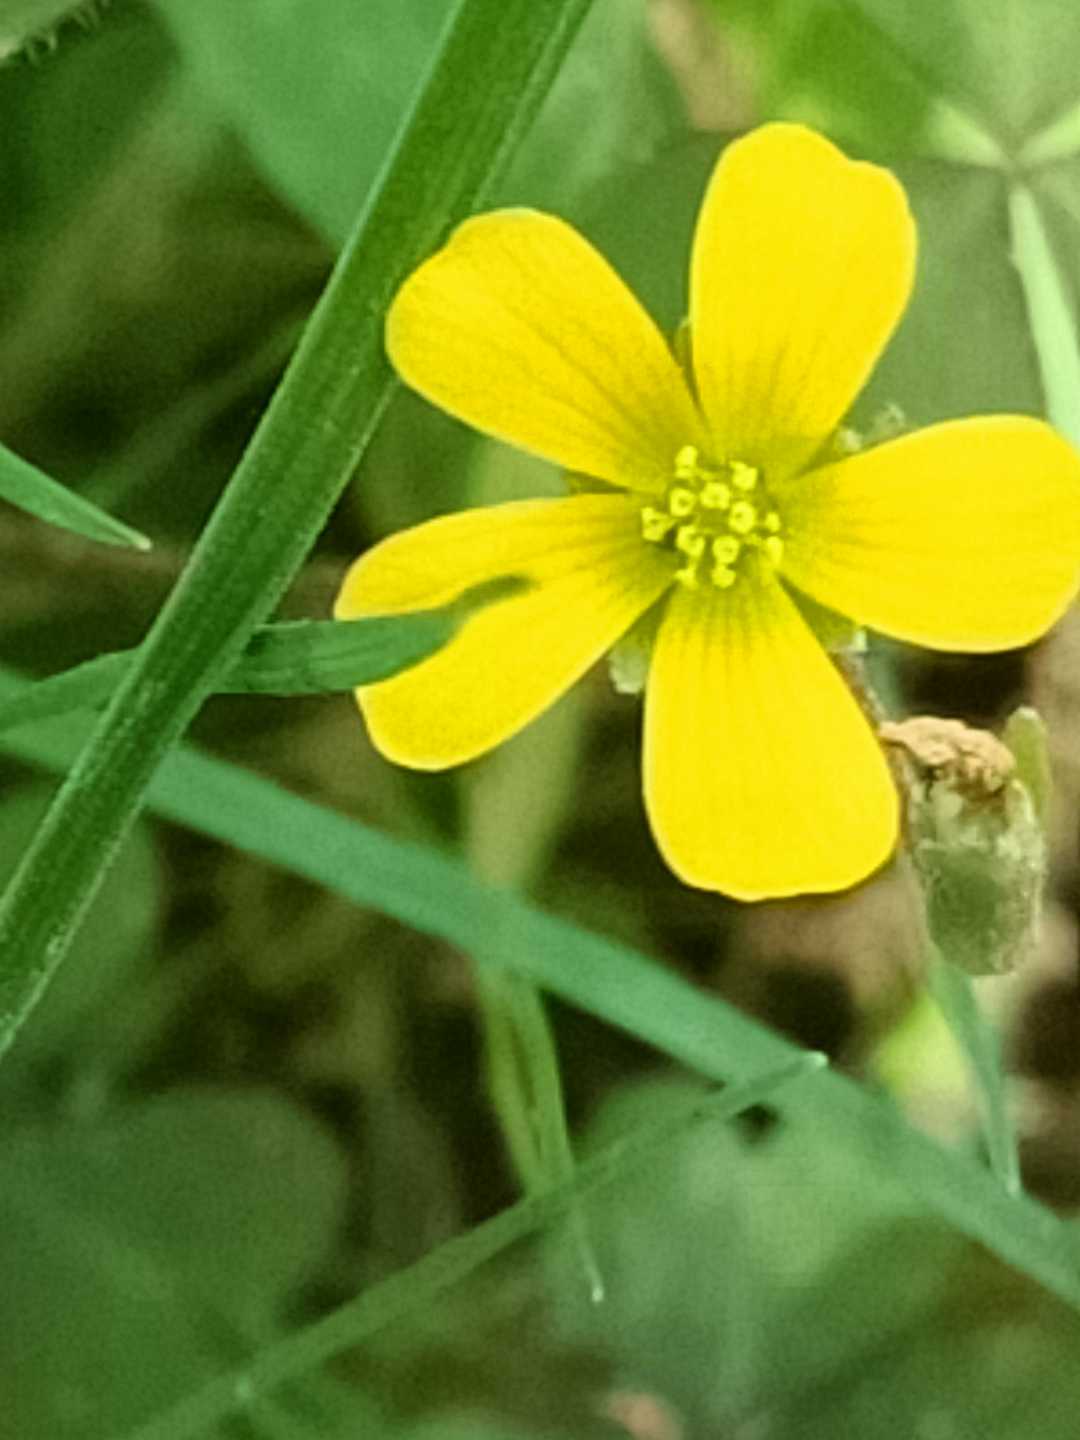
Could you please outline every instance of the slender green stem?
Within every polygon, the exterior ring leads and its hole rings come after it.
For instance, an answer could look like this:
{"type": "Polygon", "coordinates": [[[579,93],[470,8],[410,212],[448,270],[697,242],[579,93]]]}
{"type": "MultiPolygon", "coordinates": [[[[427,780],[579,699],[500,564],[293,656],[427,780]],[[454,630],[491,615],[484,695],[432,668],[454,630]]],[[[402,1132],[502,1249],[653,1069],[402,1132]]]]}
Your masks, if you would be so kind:
{"type": "MultiPolygon", "coordinates": [[[[485,1035],[488,1088],[514,1166],[526,1194],[535,1194],[570,1181],[575,1165],[556,1044],[545,1000],[536,984],[499,964],[516,943],[512,929],[496,929],[486,939],[475,969],[476,992],[485,1035]]],[[[573,788],[582,733],[580,704],[571,694],[496,755],[468,788],[466,847],[471,867],[483,880],[510,889],[527,889],[540,872],[564,818],[573,788]],[[549,777],[541,787],[535,783],[538,773],[549,777]]],[[[572,1207],[568,1225],[591,1299],[603,1299],[604,1287],[580,1207],[572,1207]]]]}
{"type": "Polygon", "coordinates": [[[1009,1194],[1017,1196],[1022,1188],[1017,1140],[1007,1105],[1000,1039],[996,1028],[983,1009],[970,976],[940,956],[935,956],[931,962],[928,978],[929,988],[968,1064],[972,1076],[981,1125],[991,1168],[1009,1194]]]}
{"type": "Polygon", "coordinates": [[[477,967],[474,978],[483,1028],[488,1091],[515,1170],[526,1193],[542,1188],[543,1158],[537,1128],[537,1110],[536,1085],[531,1082],[530,1064],[523,1054],[522,1026],[515,1002],[520,988],[537,996],[528,982],[501,970],[477,967]]]}
{"type": "MultiPolygon", "coordinates": [[[[527,1194],[539,1194],[571,1182],[575,1171],[575,1159],[567,1122],[558,1056],[543,995],[532,982],[507,970],[477,966],[476,985],[485,1032],[489,1092],[517,1173],[527,1194]]],[[[604,1298],[605,1287],[581,1207],[572,1204],[568,1218],[574,1245],[591,1300],[597,1304],[604,1298]]]]}
{"type": "Polygon", "coordinates": [[[0,1051],[7,1047],[66,953],[74,932],[156,769],[256,625],[267,616],[317,536],[370,439],[394,384],[381,342],[385,307],[408,272],[440,243],[450,228],[483,203],[545,95],[590,0],[462,0],[399,141],[308,325],[298,350],[186,569],[51,809],[0,904],[0,1051]]]}

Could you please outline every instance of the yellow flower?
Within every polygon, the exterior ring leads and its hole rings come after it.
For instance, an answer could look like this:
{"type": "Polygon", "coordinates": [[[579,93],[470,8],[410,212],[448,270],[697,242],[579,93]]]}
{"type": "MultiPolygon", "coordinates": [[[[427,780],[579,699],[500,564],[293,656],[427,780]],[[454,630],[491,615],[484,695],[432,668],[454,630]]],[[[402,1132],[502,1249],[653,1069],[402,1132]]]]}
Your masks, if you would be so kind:
{"type": "Polygon", "coordinates": [[[1073,596],[1080,566],[1080,457],[1044,423],[1027,417],[999,416],[950,421],[837,461],[827,445],[897,323],[914,282],[915,233],[902,188],[887,170],[850,161],[825,139],[797,125],[772,124],[727,147],[711,179],[695,231],[688,298],[693,380],[687,379],[660,333],[603,258],[564,221],[521,209],[471,219],[403,285],[388,315],[387,351],[404,381],[455,417],[602,484],[564,498],[507,503],[434,520],[378,544],[350,569],[336,606],[339,617],[400,613],[447,603],[468,587],[500,575],[524,576],[529,586],[475,614],[446,648],[410,671],[356,692],[374,744],[394,762],[430,770],[470,761],[514,734],[544,710],[654,605],[661,614],[644,697],[644,796],[654,835],[668,864],[686,883],[748,899],[844,888],[884,862],[898,837],[898,802],[876,737],[792,598],[794,591],[893,637],[946,650],[985,651],[1024,645],[1050,627],[1073,596]]]}

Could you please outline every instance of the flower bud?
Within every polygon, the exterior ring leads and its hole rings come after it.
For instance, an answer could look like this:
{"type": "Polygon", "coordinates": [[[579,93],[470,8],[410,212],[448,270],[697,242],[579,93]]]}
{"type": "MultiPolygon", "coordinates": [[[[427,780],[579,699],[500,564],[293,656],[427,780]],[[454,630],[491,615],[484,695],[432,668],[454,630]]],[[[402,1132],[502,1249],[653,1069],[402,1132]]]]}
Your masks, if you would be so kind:
{"type": "MultiPolygon", "coordinates": [[[[901,752],[908,776],[910,846],[923,888],[930,937],[944,958],[973,975],[1002,974],[1016,970],[1036,944],[1046,866],[1045,838],[1025,763],[1018,767],[1015,753],[991,733],[938,717],[918,717],[880,727],[881,739],[901,752]]],[[[1033,711],[1017,713],[1006,732],[1016,735],[1018,722],[1028,751],[1041,744],[1041,724],[1033,711]]]]}

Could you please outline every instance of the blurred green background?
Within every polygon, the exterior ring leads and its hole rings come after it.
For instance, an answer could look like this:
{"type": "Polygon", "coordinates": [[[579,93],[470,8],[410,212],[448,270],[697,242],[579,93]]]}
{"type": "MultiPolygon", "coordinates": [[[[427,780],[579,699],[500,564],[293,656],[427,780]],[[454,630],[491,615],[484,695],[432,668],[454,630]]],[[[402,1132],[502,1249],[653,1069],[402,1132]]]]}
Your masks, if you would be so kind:
{"type": "MultiPolygon", "coordinates": [[[[148,819],[133,834],[57,982],[0,1070],[0,1440],[109,1440],[513,1200],[516,1187],[485,1097],[469,957],[200,835],[148,819]]],[[[443,0],[118,0],[63,18],[48,0],[0,3],[0,440],[153,538],[148,555],[84,543],[5,507],[0,515],[4,662],[41,675],[138,641],[176,576],[257,419],[416,89],[451,7],[443,0]]],[[[1072,1439],[1080,1406],[1080,1319],[918,1206],[902,1180],[885,1184],[872,1136],[757,1109],[744,1122],[701,1126],[588,1205],[608,1299],[592,1306],[559,1232],[517,1247],[432,1307],[204,1432],[224,1436],[611,1437],[785,1440],[853,1435],[922,1440],[1072,1439]]],[[[893,404],[911,426],[978,411],[1044,412],[1043,388],[1009,233],[1009,183],[1026,177],[1071,307],[1080,270],[1080,17],[1070,0],[598,0],[498,198],[566,215],[605,251],[670,332],[681,318],[691,225],[706,177],[725,140],[765,118],[801,118],[902,176],[920,226],[921,262],[914,304],[853,417],[863,427],[893,404]]],[[[746,907],[680,887],[655,856],[638,794],[638,701],[615,693],[602,669],[515,743],[457,775],[418,778],[392,769],[372,752],[348,699],[216,699],[197,721],[196,743],[375,826],[465,857],[481,877],[528,886],[545,907],[633,945],[866,1078],[934,1134],[979,1156],[973,1100],[957,1056],[921,994],[918,940],[891,872],[847,896],[746,907]]],[[[1075,970],[1080,629],[1072,616],[1033,652],[968,660],[877,646],[873,662],[897,707],[994,725],[1023,697],[1048,718],[1058,768],[1052,887],[1043,947],[1022,975],[984,984],[1007,1041],[1027,1186],[1067,1215],[1080,1201],[1080,1009],[1075,970]]],[[[559,489],[552,469],[494,446],[399,392],[348,494],[282,607],[285,618],[324,617],[347,561],[390,530],[463,505],[559,489]]],[[[586,1152],[636,1123],[667,1123],[696,1083],[631,1037],[558,1005],[555,1018],[572,1122],[586,1152]]],[[[15,864],[54,783],[6,759],[0,771],[0,867],[15,864]]]]}

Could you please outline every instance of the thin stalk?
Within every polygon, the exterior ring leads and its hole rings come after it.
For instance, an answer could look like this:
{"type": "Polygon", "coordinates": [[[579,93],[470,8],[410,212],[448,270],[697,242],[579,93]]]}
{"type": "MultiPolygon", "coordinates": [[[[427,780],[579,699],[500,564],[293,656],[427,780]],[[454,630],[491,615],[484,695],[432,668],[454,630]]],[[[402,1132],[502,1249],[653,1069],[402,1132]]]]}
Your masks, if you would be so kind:
{"type": "MultiPolygon", "coordinates": [[[[499,964],[500,959],[514,954],[519,938],[506,923],[485,936],[483,949],[474,953],[476,994],[484,1034],[488,1091],[519,1181],[527,1194],[538,1194],[571,1181],[575,1165],[556,1044],[544,996],[533,982],[499,964]]],[[[493,757],[467,788],[465,847],[471,869],[484,880],[503,889],[525,891],[535,883],[554,844],[572,795],[582,735],[582,710],[578,697],[569,695],[493,757]]],[[[598,1303],[604,1298],[604,1287],[581,1207],[572,1205],[567,1224],[591,1301],[598,1303]]]]}

